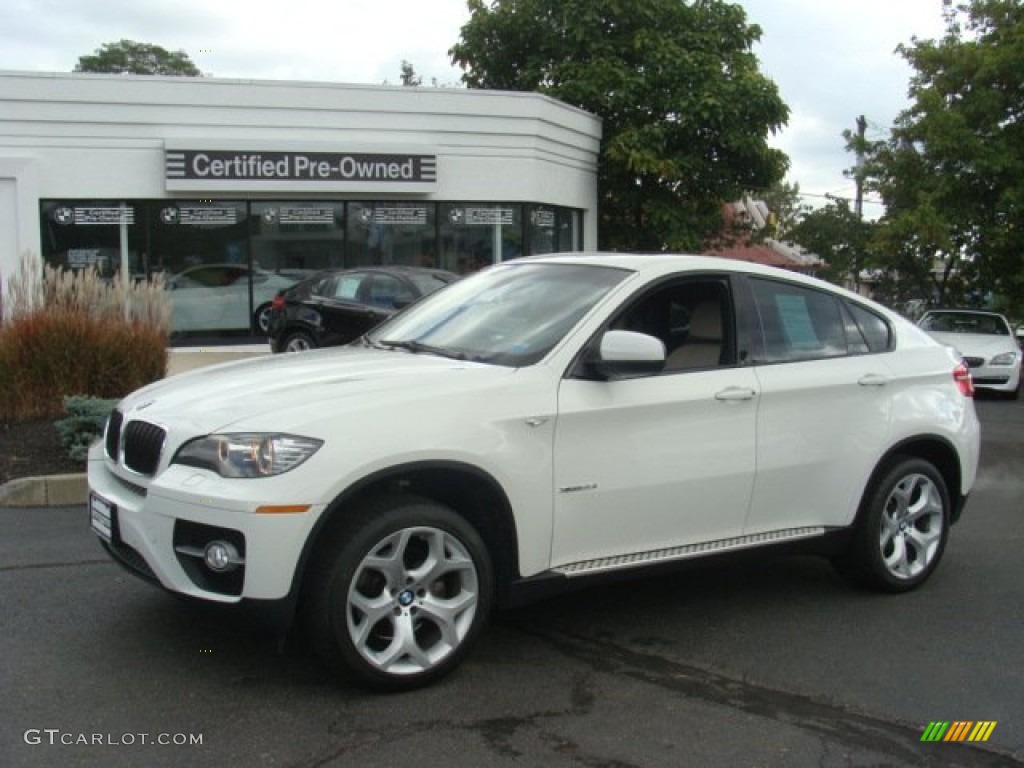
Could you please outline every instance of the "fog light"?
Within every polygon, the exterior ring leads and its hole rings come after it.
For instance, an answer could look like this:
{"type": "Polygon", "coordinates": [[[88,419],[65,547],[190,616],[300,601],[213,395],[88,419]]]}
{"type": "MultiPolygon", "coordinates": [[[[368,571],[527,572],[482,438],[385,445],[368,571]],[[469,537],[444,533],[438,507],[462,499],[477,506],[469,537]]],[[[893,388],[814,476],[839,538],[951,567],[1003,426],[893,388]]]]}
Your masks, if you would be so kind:
{"type": "Polygon", "coordinates": [[[216,540],[208,543],[204,551],[204,562],[209,569],[219,573],[227,572],[236,569],[241,563],[238,551],[232,543],[221,540],[216,540]]]}

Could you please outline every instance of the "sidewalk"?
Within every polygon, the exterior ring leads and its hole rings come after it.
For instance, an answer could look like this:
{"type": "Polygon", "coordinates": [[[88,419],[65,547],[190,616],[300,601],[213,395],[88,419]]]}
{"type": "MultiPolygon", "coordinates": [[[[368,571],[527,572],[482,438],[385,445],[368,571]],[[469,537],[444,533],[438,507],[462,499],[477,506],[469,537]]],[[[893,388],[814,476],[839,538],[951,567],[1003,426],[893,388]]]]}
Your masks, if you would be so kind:
{"type": "MultiPolygon", "coordinates": [[[[61,475],[18,478],[0,486],[0,507],[33,507],[66,506],[84,504],[88,493],[85,474],[61,475]]],[[[269,344],[232,346],[173,348],[168,349],[168,377],[207,366],[270,354],[269,344]]]]}

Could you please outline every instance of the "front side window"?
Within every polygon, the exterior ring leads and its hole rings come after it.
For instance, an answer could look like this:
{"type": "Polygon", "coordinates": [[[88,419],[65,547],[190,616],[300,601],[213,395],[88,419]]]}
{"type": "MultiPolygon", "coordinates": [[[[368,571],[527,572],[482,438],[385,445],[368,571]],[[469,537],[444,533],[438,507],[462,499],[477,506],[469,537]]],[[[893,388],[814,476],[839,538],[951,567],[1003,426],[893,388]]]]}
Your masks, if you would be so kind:
{"type": "Polygon", "coordinates": [[[513,265],[500,265],[464,279],[418,303],[367,335],[369,343],[384,347],[398,348],[514,367],[531,365],[542,359],[611,288],[631,273],[625,270],[596,266],[521,263],[513,265]]]}
{"type": "Polygon", "coordinates": [[[724,279],[710,278],[688,278],[662,285],[630,302],[612,321],[611,329],[633,331],[656,337],[664,344],[666,351],[665,373],[711,368],[736,364],[737,359],[734,326],[728,284],[724,279]]]}

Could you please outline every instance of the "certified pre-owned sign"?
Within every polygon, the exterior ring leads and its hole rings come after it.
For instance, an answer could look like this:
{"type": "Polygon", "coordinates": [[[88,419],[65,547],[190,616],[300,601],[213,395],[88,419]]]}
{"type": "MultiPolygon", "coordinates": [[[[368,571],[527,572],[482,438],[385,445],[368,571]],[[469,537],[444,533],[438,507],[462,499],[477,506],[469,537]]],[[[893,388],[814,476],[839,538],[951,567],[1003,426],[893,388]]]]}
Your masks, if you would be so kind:
{"type": "Polygon", "coordinates": [[[367,185],[429,187],[437,181],[437,163],[435,155],[278,151],[174,150],[168,149],[165,153],[167,185],[169,189],[208,188],[226,189],[233,185],[250,187],[255,183],[262,186],[277,188],[290,185],[363,188],[367,185]]]}

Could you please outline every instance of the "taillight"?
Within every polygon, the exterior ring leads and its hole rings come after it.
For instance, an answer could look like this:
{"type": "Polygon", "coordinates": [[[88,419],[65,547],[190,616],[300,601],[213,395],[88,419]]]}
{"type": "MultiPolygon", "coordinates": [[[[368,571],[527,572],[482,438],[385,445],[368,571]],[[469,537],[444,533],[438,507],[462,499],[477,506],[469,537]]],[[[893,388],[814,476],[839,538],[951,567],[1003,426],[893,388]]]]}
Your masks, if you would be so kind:
{"type": "Polygon", "coordinates": [[[283,295],[279,292],[273,299],[271,303],[271,308],[274,310],[282,310],[285,305],[285,301],[283,295]]]}
{"type": "Polygon", "coordinates": [[[964,397],[974,397],[974,387],[969,368],[966,364],[961,362],[953,369],[953,377],[958,389],[964,397]]]}

